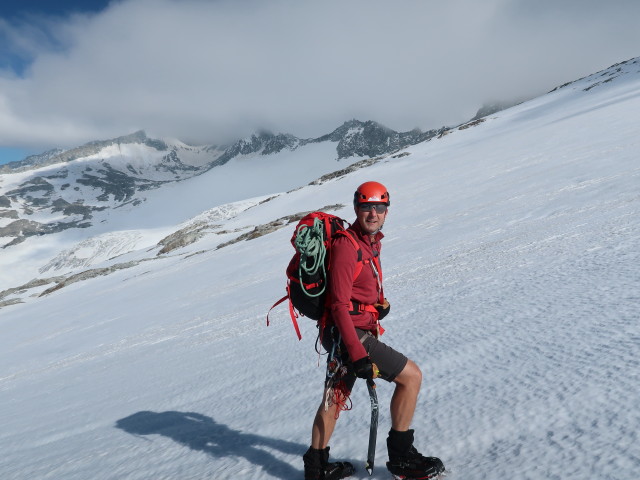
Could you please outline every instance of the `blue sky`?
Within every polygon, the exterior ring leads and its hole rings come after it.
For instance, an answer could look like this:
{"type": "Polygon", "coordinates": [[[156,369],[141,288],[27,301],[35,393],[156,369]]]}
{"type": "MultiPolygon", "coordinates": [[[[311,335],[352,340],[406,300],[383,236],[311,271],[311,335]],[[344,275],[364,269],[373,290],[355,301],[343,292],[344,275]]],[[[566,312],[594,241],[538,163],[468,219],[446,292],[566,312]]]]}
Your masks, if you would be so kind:
{"type": "Polygon", "coordinates": [[[143,129],[151,136],[177,138],[191,144],[223,144],[263,128],[307,138],[323,135],[350,119],[375,120],[396,130],[425,129],[460,123],[472,117],[484,103],[521,100],[542,94],[557,86],[640,55],[639,0],[482,0],[402,0],[349,0],[298,1],[288,0],[184,0],[38,1],[18,0],[0,2],[0,162],[55,148],[70,148],[94,140],[111,138],[143,129]]]}
{"type": "MultiPolygon", "coordinates": [[[[109,0],[9,0],[0,2],[0,17],[3,21],[16,24],[33,22],[35,18],[48,17],[66,18],[75,13],[93,13],[101,11],[108,6],[109,0]]],[[[0,34],[0,71],[12,72],[19,76],[23,76],[26,68],[33,59],[27,52],[13,49],[7,45],[2,31],[0,34]]],[[[41,148],[15,147],[0,145],[0,164],[21,160],[30,154],[41,153],[41,148]]]]}
{"type": "MultiPolygon", "coordinates": [[[[83,13],[95,13],[103,10],[109,5],[109,0],[9,0],[0,2],[0,18],[7,22],[16,24],[34,22],[35,19],[43,17],[56,17],[62,19],[74,14],[83,13]]],[[[32,59],[24,53],[6,47],[4,41],[0,45],[0,69],[13,71],[19,75],[23,74],[26,66],[32,59]]]]}
{"type": "Polygon", "coordinates": [[[7,18],[32,14],[53,14],[58,15],[78,11],[100,11],[110,2],[107,0],[17,0],[15,1],[6,1],[0,3],[0,16],[7,18]]]}
{"type": "Polygon", "coordinates": [[[0,147],[0,164],[5,164],[14,161],[18,161],[23,159],[30,154],[34,153],[27,149],[22,148],[4,147],[0,147]]]}

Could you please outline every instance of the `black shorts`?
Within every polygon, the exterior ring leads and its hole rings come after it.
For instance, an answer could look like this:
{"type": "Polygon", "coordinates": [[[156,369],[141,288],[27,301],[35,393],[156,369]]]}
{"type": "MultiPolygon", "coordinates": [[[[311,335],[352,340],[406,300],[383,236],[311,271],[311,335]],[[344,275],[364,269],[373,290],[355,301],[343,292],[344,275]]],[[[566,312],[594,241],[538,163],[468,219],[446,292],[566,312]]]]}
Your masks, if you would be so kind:
{"type": "MultiPolygon", "coordinates": [[[[407,364],[408,358],[403,354],[382,342],[373,335],[372,332],[356,328],[356,332],[369,356],[370,360],[377,366],[380,372],[378,378],[391,382],[397,377],[407,364]]],[[[336,350],[336,354],[339,355],[343,363],[347,368],[347,373],[343,377],[348,390],[350,392],[357,377],[356,377],[344,343],[340,342],[336,350]]],[[[322,342],[323,347],[329,354],[328,362],[332,361],[331,354],[333,345],[339,337],[336,327],[327,327],[324,331],[322,342]]]]}

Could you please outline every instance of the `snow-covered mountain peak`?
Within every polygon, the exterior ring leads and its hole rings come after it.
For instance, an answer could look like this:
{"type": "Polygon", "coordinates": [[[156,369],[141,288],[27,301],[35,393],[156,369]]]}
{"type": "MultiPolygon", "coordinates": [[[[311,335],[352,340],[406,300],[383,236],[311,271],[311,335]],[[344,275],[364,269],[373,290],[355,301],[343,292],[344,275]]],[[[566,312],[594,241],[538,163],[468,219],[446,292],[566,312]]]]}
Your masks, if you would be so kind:
{"type": "Polygon", "coordinates": [[[575,90],[580,89],[584,91],[589,91],[595,88],[606,85],[612,82],[618,83],[626,81],[637,82],[637,77],[640,73],[640,57],[636,57],[613,65],[603,70],[574,81],[566,83],[552,90],[552,92],[562,89],[570,88],[575,90]]]}
{"type": "MultiPolygon", "coordinates": [[[[234,161],[249,161],[267,158],[273,172],[284,158],[289,163],[292,153],[316,164],[306,168],[311,181],[334,170],[336,159],[351,163],[360,159],[391,153],[434,137],[438,131],[398,133],[373,121],[363,122],[351,120],[329,134],[313,139],[301,139],[289,134],[261,131],[225,147],[208,145],[200,146],[187,145],[183,142],[150,138],[142,131],[108,140],[91,142],[76,148],[55,152],[7,165],[0,170],[0,246],[5,248],[14,246],[32,237],[58,233],[68,229],[88,228],[108,221],[114,208],[132,208],[145,203],[151,191],[198,177],[210,171],[219,169],[234,161]]],[[[301,168],[299,161],[294,168],[301,168]]]]}

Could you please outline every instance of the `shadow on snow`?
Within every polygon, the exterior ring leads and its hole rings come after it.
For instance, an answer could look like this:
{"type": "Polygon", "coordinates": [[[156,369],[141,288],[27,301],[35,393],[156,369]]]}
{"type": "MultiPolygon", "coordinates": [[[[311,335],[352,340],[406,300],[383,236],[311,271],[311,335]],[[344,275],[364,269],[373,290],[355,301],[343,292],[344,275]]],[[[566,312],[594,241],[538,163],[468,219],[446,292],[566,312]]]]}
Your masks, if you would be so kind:
{"type": "Polygon", "coordinates": [[[156,434],[165,436],[196,451],[205,452],[215,458],[231,456],[244,458],[253,464],[261,468],[270,475],[286,480],[303,477],[303,472],[295,469],[289,464],[284,461],[280,460],[263,448],[272,449],[288,454],[299,456],[303,454],[307,447],[297,443],[237,431],[216,422],[210,417],[191,412],[168,411],[159,413],[148,411],[141,411],[117,421],[116,427],[128,433],[135,435],[151,435],[156,434]]]}

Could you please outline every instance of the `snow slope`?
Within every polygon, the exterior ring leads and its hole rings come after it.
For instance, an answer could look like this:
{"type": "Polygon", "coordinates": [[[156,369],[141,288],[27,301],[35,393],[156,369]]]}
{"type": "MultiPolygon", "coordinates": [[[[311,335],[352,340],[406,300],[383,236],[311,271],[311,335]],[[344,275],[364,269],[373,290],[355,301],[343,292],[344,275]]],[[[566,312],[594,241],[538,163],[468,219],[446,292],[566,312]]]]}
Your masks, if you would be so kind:
{"type": "MultiPolygon", "coordinates": [[[[314,350],[314,326],[302,318],[303,340],[298,343],[285,308],[274,310],[272,327],[265,327],[264,314],[285,289],[283,271],[292,252],[289,240],[293,226],[221,248],[215,248],[251,228],[297,212],[342,202],[347,205],[356,185],[371,178],[385,182],[393,197],[384,239],[385,292],[393,307],[385,322],[385,340],[405,352],[423,368],[425,378],[414,424],[419,450],[442,458],[454,479],[636,479],[640,470],[639,430],[640,272],[639,60],[579,81],[426,143],[339,178],[281,194],[267,202],[243,197],[253,208],[237,208],[214,218],[227,233],[207,232],[199,241],[163,256],[146,247],[126,257],[147,260],[108,275],[80,281],[42,297],[25,297],[25,303],[0,309],[0,477],[4,479],[302,479],[301,456],[308,446],[313,413],[320,401],[323,369],[314,350]]],[[[331,444],[334,456],[352,461],[358,469],[354,478],[363,479],[370,406],[364,386],[356,385],[353,410],[342,415],[331,444]]],[[[386,408],[393,388],[379,381],[378,395],[382,404],[376,467],[372,478],[388,478],[384,437],[391,423],[386,408]]],[[[306,184],[301,171],[280,170],[275,180],[306,184]]],[[[351,219],[352,213],[346,205],[338,213],[351,219]]]]}

